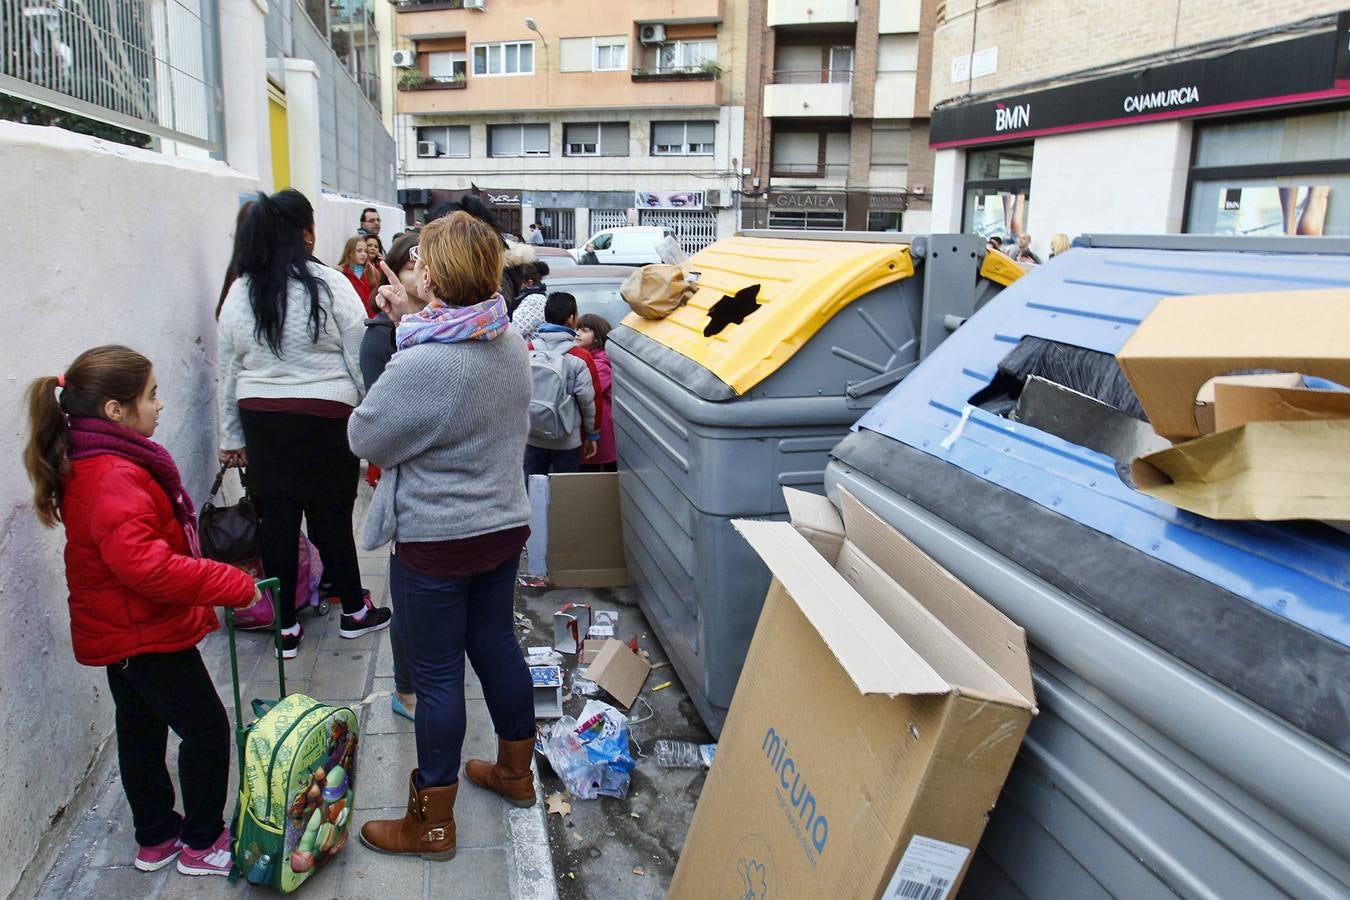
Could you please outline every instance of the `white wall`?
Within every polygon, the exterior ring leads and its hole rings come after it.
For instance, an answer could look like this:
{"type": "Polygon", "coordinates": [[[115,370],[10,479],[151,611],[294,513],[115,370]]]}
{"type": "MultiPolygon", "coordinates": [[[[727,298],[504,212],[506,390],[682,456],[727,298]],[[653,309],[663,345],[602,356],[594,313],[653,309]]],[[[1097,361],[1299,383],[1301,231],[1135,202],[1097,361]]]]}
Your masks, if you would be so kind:
{"type": "Polygon", "coordinates": [[[1135,233],[1177,233],[1181,230],[1190,151],[1191,124],[1183,120],[1083,132],[1037,139],[1034,148],[1028,230],[1033,238],[1033,249],[1045,259],[1052,234],[1062,232],[1072,237],[1087,232],[1135,233]]]}
{"type": "Polygon", "coordinates": [[[315,208],[316,230],[315,256],[327,265],[336,265],[347,240],[355,235],[360,225],[361,210],[372,206],[381,212],[381,240],[387,251],[395,235],[405,230],[405,215],[402,207],[344,197],[336,194],[324,193],[319,198],[309,197],[315,208]]]}
{"type": "Polygon", "coordinates": [[[49,128],[0,122],[0,209],[5,209],[6,241],[26,249],[10,259],[11,315],[0,337],[3,378],[0,382],[0,455],[10,463],[0,486],[0,592],[9,624],[0,656],[0,702],[5,714],[0,734],[0,802],[0,896],[10,894],[26,866],[46,867],[35,855],[111,734],[113,721],[104,672],[76,664],[71,651],[60,530],[42,530],[32,512],[30,487],[19,465],[27,431],[21,398],[31,378],[58,373],[81,351],[100,344],[121,341],[141,351],[155,362],[166,408],[156,438],[170,449],[194,498],[201,503],[216,468],[214,306],[229,253],[240,193],[254,190],[256,183],[219,163],[182,160],[49,128]]]}
{"type": "Polygon", "coordinates": [[[934,233],[960,233],[962,229],[962,207],[964,196],[965,151],[958,149],[943,149],[934,154],[934,178],[932,186],[931,225],[934,233]]]}

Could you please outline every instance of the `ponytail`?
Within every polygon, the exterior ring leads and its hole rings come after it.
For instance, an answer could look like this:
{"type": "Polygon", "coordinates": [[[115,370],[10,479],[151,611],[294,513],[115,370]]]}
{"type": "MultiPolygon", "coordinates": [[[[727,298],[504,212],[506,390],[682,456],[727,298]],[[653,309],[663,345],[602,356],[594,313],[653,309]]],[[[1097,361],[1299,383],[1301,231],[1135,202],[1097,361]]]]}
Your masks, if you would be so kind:
{"type": "Polygon", "coordinates": [[[143,393],[152,369],[150,360],[135,351],[120,345],[104,345],[85,352],[74,361],[63,376],[44,376],[33,381],[28,388],[29,439],[24,452],[24,464],[34,488],[34,506],[39,521],[47,528],[60,522],[65,478],[69,475],[70,430],[67,416],[103,418],[105,405],[110,399],[129,406],[143,393]]]}

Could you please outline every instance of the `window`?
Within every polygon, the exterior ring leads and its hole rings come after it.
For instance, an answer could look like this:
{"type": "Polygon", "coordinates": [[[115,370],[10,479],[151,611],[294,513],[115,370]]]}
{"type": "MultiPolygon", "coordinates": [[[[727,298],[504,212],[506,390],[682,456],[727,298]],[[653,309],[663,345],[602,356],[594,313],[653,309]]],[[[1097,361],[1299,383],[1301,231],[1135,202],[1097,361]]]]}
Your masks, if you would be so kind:
{"type": "Polygon", "coordinates": [[[871,167],[876,168],[899,167],[907,166],[909,162],[910,138],[910,130],[907,126],[886,124],[874,122],[871,141],[871,167]]]}
{"type": "Polygon", "coordinates": [[[489,157],[549,156],[550,152],[550,143],[549,125],[545,123],[540,124],[508,125],[489,125],[489,157]]]}
{"type": "Polygon", "coordinates": [[[1350,109],[1298,115],[1252,118],[1196,125],[1194,161],[1191,171],[1186,224],[1188,233],[1278,236],[1350,235],[1350,109]]]}
{"type": "Polygon", "coordinates": [[[850,46],[836,46],[829,49],[829,83],[852,83],[854,49],[850,46]]]}
{"type": "Polygon", "coordinates": [[[848,132],[777,132],[773,134],[772,155],[772,172],[775,176],[796,177],[821,177],[844,178],[848,173],[851,140],[848,132]]]}
{"type": "Polygon", "coordinates": [[[436,146],[435,157],[469,158],[470,154],[470,139],[469,126],[428,126],[418,127],[416,131],[418,143],[433,142],[436,146]]]}
{"type": "Polygon", "coordinates": [[[594,71],[618,71],[627,69],[627,39],[623,37],[603,37],[594,39],[594,71]]]}
{"type": "Polygon", "coordinates": [[[507,75],[532,74],[534,70],[533,42],[505,42],[473,45],[473,75],[507,75]]]}
{"type": "Polygon", "coordinates": [[[1029,208],[1033,145],[1010,146],[968,151],[967,157],[963,230],[985,237],[998,237],[1005,245],[1024,232],[1029,208]]]}
{"type": "Polygon", "coordinates": [[[883,211],[872,210],[868,214],[867,230],[874,232],[901,232],[902,213],[898,211],[887,210],[883,211]]]}
{"type": "Polygon", "coordinates": [[[844,211],[816,210],[777,210],[771,209],[768,214],[768,228],[776,229],[844,230],[844,211]]]}
{"type": "Polygon", "coordinates": [[[715,121],[665,121],[652,123],[651,155],[712,155],[714,150],[715,121]]]}
{"type": "Polygon", "coordinates": [[[466,55],[464,51],[445,51],[428,53],[428,76],[434,80],[443,82],[461,80],[466,76],[466,55]]]}
{"type": "Polygon", "coordinates": [[[629,125],[625,122],[617,123],[586,123],[564,124],[564,146],[563,151],[565,156],[605,156],[624,157],[629,155],[629,125]]]}
{"type": "Polygon", "coordinates": [[[697,70],[706,65],[716,64],[717,58],[717,42],[715,38],[674,41],[648,47],[647,53],[647,67],[659,73],[665,73],[697,70]]]}

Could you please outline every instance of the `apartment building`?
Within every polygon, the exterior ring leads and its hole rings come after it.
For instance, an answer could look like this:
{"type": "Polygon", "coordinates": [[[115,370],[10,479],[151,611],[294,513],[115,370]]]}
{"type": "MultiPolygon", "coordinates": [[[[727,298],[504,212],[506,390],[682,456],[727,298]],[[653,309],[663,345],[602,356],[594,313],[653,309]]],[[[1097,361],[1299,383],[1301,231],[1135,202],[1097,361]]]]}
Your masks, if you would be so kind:
{"type": "Polygon", "coordinates": [[[394,18],[400,199],[414,216],[471,188],[481,189],[508,230],[519,233],[535,221],[553,246],[574,247],[602,228],[625,224],[660,224],[671,228],[692,251],[734,231],[744,117],[745,0],[632,0],[617,4],[552,2],[548,0],[399,0],[394,18]]]}
{"type": "Polygon", "coordinates": [[[933,227],[1011,238],[1026,233],[1043,256],[1053,233],[1129,232],[1260,235],[1350,235],[1350,14],[1341,11],[1345,0],[1219,0],[1147,3],[1123,13],[1117,4],[1060,0],[947,0],[936,23],[933,54],[931,138],[935,155],[933,227]]]}
{"type": "Polygon", "coordinates": [[[928,136],[928,71],[931,54],[935,0],[750,0],[748,22],[745,177],[743,181],[742,220],[745,227],[800,229],[899,231],[927,231],[932,167],[928,136]]]}

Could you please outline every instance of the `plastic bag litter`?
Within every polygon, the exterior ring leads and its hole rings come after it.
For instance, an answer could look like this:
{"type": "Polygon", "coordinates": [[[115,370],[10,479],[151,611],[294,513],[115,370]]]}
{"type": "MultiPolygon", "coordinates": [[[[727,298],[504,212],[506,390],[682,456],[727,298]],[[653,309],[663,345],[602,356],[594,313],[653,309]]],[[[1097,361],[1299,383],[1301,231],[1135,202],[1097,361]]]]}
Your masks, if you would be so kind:
{"type": "Polygon", "coordinates": [[[569,792],[581,799],[594,799],[601,795],[625,799],[635,762],[629,751],[627,717],[619,710],[598,700],[589,700],[584,707],[578,720],[566,715],[552,726],[544,743],[545,756],[569,792]]]}

